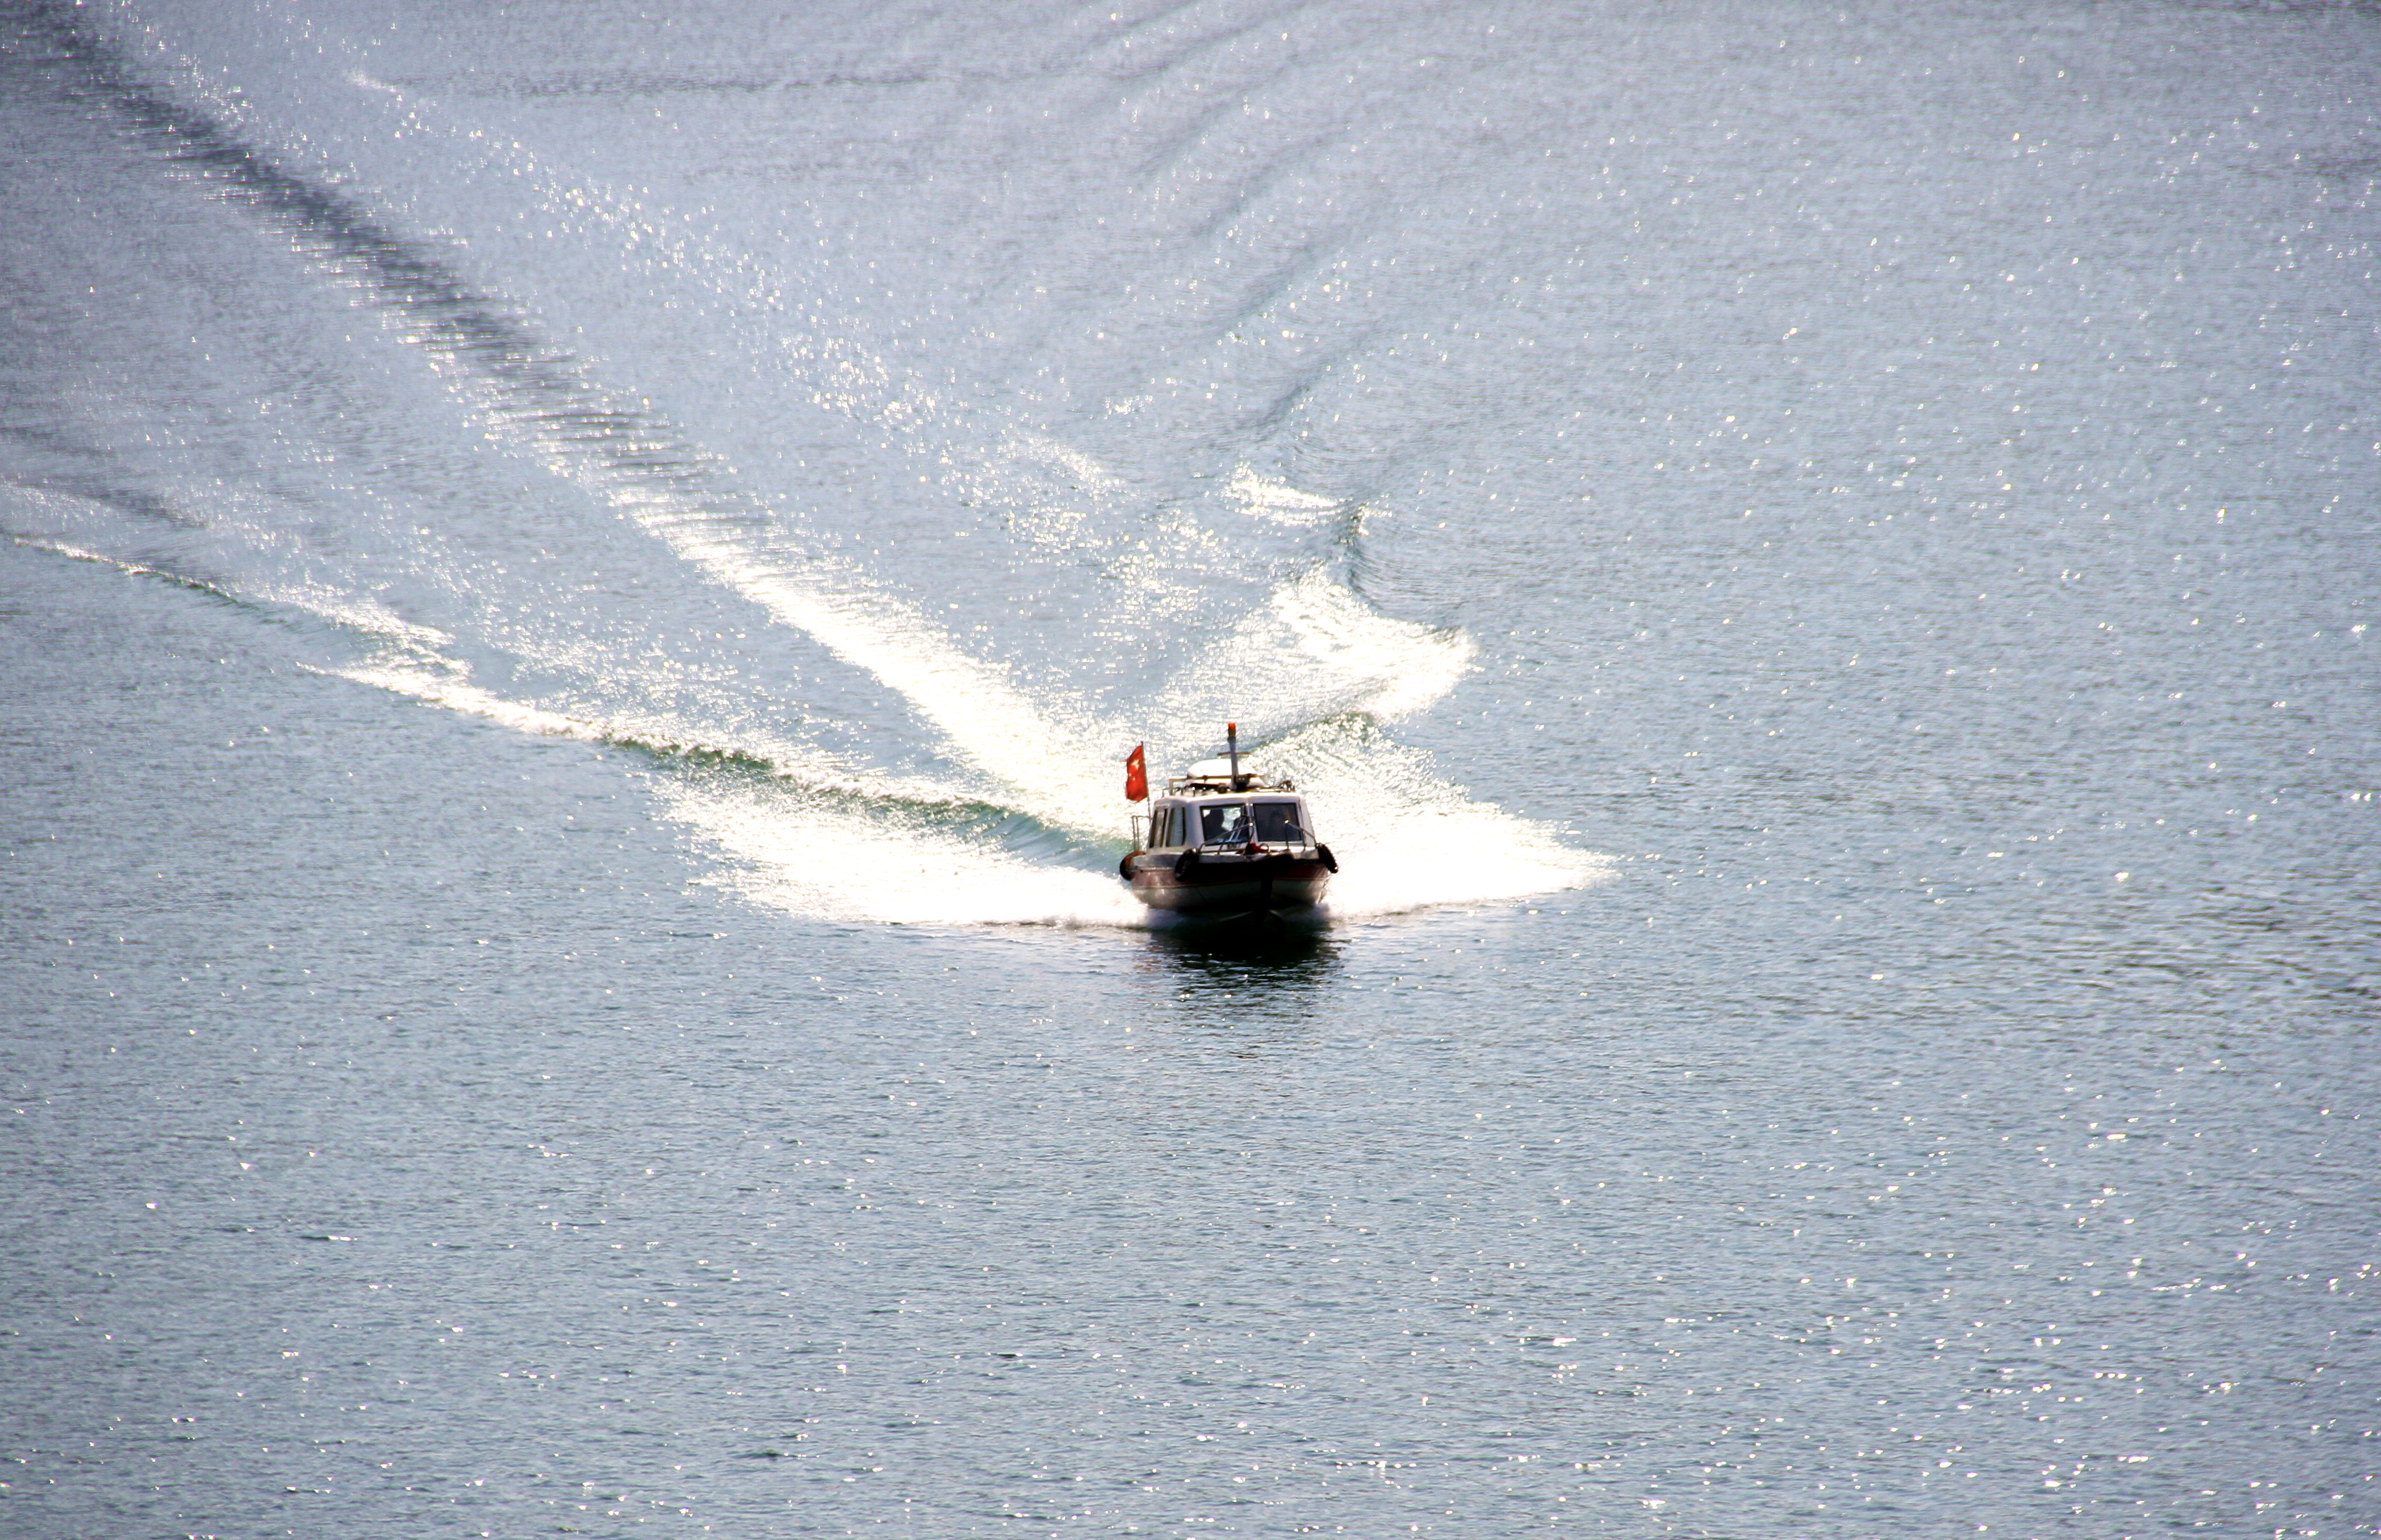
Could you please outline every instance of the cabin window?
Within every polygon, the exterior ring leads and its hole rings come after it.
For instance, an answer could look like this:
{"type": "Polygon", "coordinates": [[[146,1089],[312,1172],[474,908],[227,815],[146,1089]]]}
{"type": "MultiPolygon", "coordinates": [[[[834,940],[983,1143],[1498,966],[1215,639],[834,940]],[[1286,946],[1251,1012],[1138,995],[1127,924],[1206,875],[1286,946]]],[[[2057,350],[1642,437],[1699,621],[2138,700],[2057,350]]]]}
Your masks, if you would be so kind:
{"type": "Polygon", "coordinates": [[[1309,838],[1301,826],[1299,803],[1292,801],[1258,801],[1253,807],[1254,825],[1257,838],[1263,842],[1301,844],[1309,838]]]}
{"type": "Polygon", "coordinates": [[[1153,845],[1158,848],[1174,848],[1185,844],[1185,808],[1179,804],[1169,804],[1160,809],[1158,827],[1153,845]]]}
{"type": "Polygon", "coordinates": [[[1248,839],[1245,804],[1240,803],[1204,804],[1200,808],[1202,842],[1208,845],[1239,844],[1248,839]]]}

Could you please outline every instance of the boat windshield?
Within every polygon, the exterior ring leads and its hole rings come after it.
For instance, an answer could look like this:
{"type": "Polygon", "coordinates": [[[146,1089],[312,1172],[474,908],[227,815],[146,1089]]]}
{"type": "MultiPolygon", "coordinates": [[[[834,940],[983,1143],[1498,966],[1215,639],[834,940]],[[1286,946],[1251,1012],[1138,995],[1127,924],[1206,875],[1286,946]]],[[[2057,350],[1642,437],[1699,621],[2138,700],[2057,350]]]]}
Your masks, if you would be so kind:
{"type": "Polygon", "coordinates": [[[1247,838],[1247,807],[1240,803],[1205,804],[1200,808],[1202,842],[1210,845],[1243,843],[1247,838]]]}
{"type": "Polygon", "coordinates": [[[1257,839],[1269,843],[1304,843],[1307,837],[1300,825],[1299,804],[1291,801],[1260,801],[1253,804],[1253,818],[1257,839]]]}

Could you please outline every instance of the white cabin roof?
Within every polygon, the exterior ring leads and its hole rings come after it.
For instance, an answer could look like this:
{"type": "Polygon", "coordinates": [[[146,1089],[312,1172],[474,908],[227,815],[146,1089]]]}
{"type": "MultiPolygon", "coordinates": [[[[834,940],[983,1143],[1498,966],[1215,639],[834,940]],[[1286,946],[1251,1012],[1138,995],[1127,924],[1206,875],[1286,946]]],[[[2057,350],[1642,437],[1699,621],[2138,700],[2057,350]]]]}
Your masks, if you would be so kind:
{"type": "Polygon", "coordinates": [[[1228,758],[1217,757],[1193,763],[1185,774],[1167,782],[1166,795],[1178,797],[1243,795],[1261,793],[1295,794],[1295,787],[1289,780],[1269,780],[1251,764],[1249,756],[1243,755],[1238,778],[1233,777],[1228,758]]]}

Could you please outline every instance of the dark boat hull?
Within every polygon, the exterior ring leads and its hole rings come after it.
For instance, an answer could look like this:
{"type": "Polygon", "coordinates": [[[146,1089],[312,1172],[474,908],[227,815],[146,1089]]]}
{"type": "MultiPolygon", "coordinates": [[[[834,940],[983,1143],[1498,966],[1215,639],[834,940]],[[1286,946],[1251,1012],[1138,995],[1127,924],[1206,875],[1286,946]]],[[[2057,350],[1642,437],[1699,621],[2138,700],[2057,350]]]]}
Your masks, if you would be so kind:
{"type": "Polygon", "coordinates": [[[1182,914],[1216,916],[1305,909],[1322,901],[1331,874],[1323,859],[1284,853],[1250,858],[1240,855],[1203,854],[1197,861],[1179,864],[1176,856],[1138,853],[1128,859],[1129,883],[1136,897],[1151,908],[1182,914]]]}

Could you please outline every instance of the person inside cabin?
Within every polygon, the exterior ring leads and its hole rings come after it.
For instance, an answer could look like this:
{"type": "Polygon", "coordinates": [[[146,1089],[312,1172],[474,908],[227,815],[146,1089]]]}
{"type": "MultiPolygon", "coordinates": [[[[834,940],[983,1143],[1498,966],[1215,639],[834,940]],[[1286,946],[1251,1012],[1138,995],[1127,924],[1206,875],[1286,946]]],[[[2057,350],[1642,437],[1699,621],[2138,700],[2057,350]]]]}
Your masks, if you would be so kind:
{"type": "Polygon", "coordinates": [[[1202,843],[1208,845],[1227,845],[1242,843],[1247,839],[1246,810],[1244,803],[1208,804],[1201,808],[1202,843]]]}
{"type": "Polygon", "coordinates": [[[1274,844],[1301,844],[1306,839],[1298,819],[1299,808],[1297,802],[1287,801],[1262,801],[1254,803],[1254,824],[1256,837],[1262,841],[1274,844]]]}

